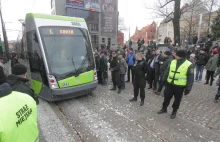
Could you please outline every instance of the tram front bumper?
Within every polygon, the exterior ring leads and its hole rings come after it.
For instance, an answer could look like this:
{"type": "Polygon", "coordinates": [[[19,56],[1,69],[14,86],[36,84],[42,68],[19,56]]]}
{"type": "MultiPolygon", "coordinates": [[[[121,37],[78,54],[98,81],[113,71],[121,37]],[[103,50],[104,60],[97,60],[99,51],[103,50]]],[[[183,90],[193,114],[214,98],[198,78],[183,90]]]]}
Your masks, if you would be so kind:
{"type": "Polygon", "coordinates": [[[73,97],[75,96],[75,97],[83,95],[90,93],[97,87],[98,83],[98,81],[94,81],[94,82],[89,83],[77,86],[70,87],[68,88],[52,89],[52,94],[57,96],[70,95],[73,97]]]}

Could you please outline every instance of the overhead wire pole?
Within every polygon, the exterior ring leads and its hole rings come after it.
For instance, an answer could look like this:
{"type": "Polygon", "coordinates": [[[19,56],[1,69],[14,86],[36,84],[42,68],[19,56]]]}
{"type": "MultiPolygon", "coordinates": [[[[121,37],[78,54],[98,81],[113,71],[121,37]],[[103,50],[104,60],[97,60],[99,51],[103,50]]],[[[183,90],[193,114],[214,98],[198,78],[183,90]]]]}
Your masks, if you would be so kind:
{"type": "Polygon", "coordinates": [[[2,27],[2,31],[3,35],[4,43],[6,55],[4,58],[8,61],[9,46],[8,41],[7,34],[5,29],[5,25],[3,19],[2,13],[2,9],[1,0],[0,2],[0,15],[2,27]]]}

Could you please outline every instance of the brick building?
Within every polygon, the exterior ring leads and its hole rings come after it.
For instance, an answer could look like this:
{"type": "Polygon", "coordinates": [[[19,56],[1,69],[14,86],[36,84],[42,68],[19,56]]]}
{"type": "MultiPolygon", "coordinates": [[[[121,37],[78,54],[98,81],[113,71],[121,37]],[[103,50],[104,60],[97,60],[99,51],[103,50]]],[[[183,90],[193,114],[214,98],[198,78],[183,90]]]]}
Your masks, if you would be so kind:
{"type": "Polygon", "coordinates": [[[131,40],[137,42],[140,37],[141,41],[143,39],[145,40],[145,44],[147,44],[150,42],[148,41],[155,40],[157,38],[156,35],[156,24],[157,23],[153,22],[149,25],[144,27],[140,30],[139,31],[137,27],[136,26],[136,30],[134,35],[132,37],[131,35],[131,40]]]}
{"type": "Polygon", "coordinates": [[[120,31],[118,31],[118,44],[123,47],[124,43],[124,33],[120,31]]]}

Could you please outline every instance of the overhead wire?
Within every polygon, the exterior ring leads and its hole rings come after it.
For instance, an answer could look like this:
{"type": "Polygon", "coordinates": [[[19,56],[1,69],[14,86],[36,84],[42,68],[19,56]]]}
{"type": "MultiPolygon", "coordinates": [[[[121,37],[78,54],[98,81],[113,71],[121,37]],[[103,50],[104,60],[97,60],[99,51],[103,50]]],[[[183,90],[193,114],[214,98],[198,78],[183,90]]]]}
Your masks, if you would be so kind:
{"type": "Polygon", "coordinates": [[[36,0],[34,0],[31,8],[31,13],[35,4],[36,0]]]}

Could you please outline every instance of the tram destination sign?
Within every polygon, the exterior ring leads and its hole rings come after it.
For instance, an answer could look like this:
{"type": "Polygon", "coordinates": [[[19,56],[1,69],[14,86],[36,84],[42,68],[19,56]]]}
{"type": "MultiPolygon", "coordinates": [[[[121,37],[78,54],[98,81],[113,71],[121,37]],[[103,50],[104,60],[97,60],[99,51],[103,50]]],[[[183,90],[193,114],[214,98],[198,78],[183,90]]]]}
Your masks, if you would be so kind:
{"type": "Polygon", "coordinates": [[[65,28],[67,27],[64,28],[60,27],[62,28],[58,27],[45,27],[41,29],[41,33],[44,35],[75,35],[75,33],[74,28],[65,28]]]}

